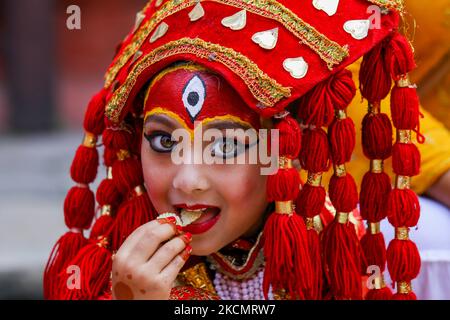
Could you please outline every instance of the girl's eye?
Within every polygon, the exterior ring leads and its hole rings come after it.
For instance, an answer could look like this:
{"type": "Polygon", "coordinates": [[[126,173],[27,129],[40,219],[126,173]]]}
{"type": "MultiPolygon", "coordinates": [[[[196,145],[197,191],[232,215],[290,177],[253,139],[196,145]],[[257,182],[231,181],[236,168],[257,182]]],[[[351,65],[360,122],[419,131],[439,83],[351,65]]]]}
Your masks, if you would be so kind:
{"type": "Polygon", "coordinates": [[[239,142],[235,139],[231,139],[226,137],[221,140],[218,140],[213,143],[211,152],[213,157],[217,156],[222,158],[225,159],[233,157],[235,157],[240,154],[246,150],[248,146],[239,142]]]}
{"type": "Polygon", "coordinates": [[[170,134],[163,132],[155,132],[149,135],[145,134],[145,138],[148,140],[151,147],[154,151],[162,153],[166,153],[171,152],[175,144],[175,143],[172,139],[170,134]]]}

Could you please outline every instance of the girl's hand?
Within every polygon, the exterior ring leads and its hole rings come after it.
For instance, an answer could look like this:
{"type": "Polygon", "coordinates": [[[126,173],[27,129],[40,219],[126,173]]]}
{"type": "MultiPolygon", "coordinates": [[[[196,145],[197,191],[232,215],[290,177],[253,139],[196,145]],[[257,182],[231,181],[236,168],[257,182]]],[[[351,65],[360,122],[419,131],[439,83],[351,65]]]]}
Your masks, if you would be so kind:
{"type": "Polygon", "coordinates": [[[176,226],[174,217],[167,218],[154,220],[138,228],[127,238],[114,257],[112,271],[112,289],[113,299],[126,300],[138,299],[157,300],[168,300],[174,282],[180,270],[188,258],[192,250],[189,244],[191,241],[192,235],[188,233],[182,233],[181,228],[176,226]]]}

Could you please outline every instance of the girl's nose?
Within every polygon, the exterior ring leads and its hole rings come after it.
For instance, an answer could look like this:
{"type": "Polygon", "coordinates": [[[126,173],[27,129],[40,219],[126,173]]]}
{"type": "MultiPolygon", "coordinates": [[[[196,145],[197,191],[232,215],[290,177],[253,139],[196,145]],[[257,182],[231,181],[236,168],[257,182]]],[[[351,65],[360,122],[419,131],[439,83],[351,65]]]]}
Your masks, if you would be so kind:
{"type": "Polygon", "coordinates": [[[210,186],[208,179],[204,171],[205,169],[203,165],[195,164],[184,164],[180,165],[175,177],[173,180],[173,188],[180,190],[186,194],[196,194],[204,192],[208,190],[210,186]]]}

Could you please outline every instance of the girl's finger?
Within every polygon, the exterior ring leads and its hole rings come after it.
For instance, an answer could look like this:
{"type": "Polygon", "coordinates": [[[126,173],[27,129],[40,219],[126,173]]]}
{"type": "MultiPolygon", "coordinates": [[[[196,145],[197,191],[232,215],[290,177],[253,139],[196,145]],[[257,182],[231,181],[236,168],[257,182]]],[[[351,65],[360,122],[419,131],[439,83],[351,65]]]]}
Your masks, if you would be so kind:
{"type": "Polygon", "coordinates": [[[126,240],[122,245],[116,255],[116,258],[122,258],[126,260],[131,260],[137,263],[145,263],[151,257],[161,244],[171,239],[176,235],[181,233],[181,229],[176,226],[172,219],[168,218],[154,220],[144,225],[143,225],[134,231],[126,240]]]}
{"type": "Polygon", "coordinates": [[[155,272],[160,273],[177,255],[181,253],[192,240],[192,236],[189,232],[177,237],[167,242],[158,249],[156,251],[146,264],[149,270],[153,270],[155,272]]]}

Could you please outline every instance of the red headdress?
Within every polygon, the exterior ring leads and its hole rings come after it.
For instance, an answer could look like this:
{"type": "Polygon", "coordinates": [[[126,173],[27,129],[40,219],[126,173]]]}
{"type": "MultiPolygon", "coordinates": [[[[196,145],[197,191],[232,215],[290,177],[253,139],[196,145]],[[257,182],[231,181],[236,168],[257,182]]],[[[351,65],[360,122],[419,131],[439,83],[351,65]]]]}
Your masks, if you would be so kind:
{"type": "MultiPolygon", "coordinates": [[[[70,230],[56,244],[45,270],[44,283],[46,298],[99,298],[107,289],[110,281],[111,255],[133,230],[157,216],[144,189],[139,151],[145,91],[149,81],[170,65],[180,61],[190,61],[222,76],[239,94],[247,106],[264,118],[272,117],[280,135],[280,167],[268,180],[267,195],[276,207],[264,226],[264,253],[266,262],[263,287],[266,295],[270,287],[288,299],[320,299],[325,290],[334,299],[362,299],[361,275],[366,273],[366,265],[376,265],[384,272],[386,262],[393,281],[398,284],[395,299],[413,299],[410,283],[420,270],[420,260],[416,246],[408,237],[408,228],[416,226],[419,216],[418,198],[409,187],[410,178],[419,173],[420,155],[410,133],[415,130],[420,140],[418,102],[415,87],[409,83],[407,75],[415,66],[411,46],[398,30],[399,16],[403,10],[402,0],[313,0],[300,2],[295,0],[153,0],[137,15],[135,27],[121,44],[106,74],[105,87],[90,101],[84,123],[86,137],[77,151],[70,173],[77,185],[69,191],[64,206],[65,221],[70,230]],[[364,55],[360,74],[361,92],[370,105],[363,124],[363,145],[365,154],[370,160],[370,171],[365,175],[359,198],[355,181],[344,166],[350,161],[355,142],[354,122],[346,116],[346,109],[356,92],[350,73],[344,68],[364,55]],[[101,135],[104,148],[104,161],[109,173],[97,189],[96,200],[103,214],[96,220],[88,240],[82,233],[91,226],[95,211],[95,197],[88,185],[95,180],[98,165],[97,140],[101,135]],[[327,190],[337,214],[319,236],[315,223],[325,204],[326,193],[320,178],[332,165],[335,171],[327,190]],[[361,246],[353,227],[349,222],[349,214],[358,206],[369,227],[361,246]],[[81,290],[67,290],[65,268],[72,264],[79,265],[83,273],[81,290]],[[387,216],[397,235],[386,250],[379,224],[387,216]],[[391,91],[392,121],[398,135],[393,147],[391,121],[379,108],[380,103],[391,91]],[[391,155],[396,176],[394,190],[382,164],[391,155]],[[298,173],[291,161],[298,158],[303,169],[308,171],[308,179],[301,189],[298,173]],[[287,109],[295,113],[303,126],[303,131],[295,119],[283,111],[287,109]]],[[[391,292],[383,286],[381,276],[377,285],[367,298],[388,298],[391,292]]]]}

